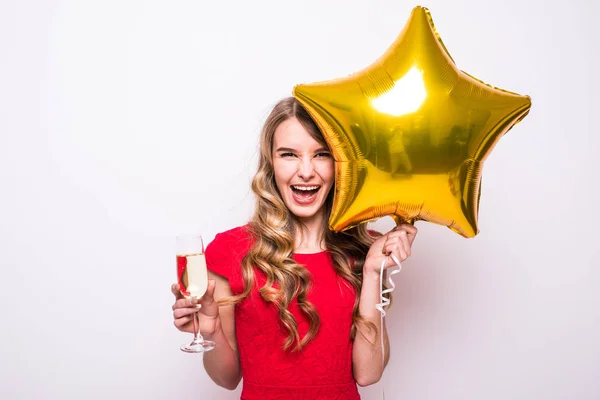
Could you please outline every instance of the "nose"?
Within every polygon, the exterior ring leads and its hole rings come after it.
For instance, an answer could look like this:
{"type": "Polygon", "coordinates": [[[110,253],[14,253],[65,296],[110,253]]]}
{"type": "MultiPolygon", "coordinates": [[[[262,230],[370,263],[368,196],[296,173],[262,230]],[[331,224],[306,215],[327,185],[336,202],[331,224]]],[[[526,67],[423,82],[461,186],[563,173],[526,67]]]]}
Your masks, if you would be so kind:
{"type": "Polygon", "coordinates": [[[309,180],[314,177],[315,173],[315,170],[312,161],[312,159],[308,157],[303,158],[299,160],[298,170],[297,172],[299,177],[303,179],[304,180],[309,180]]]}

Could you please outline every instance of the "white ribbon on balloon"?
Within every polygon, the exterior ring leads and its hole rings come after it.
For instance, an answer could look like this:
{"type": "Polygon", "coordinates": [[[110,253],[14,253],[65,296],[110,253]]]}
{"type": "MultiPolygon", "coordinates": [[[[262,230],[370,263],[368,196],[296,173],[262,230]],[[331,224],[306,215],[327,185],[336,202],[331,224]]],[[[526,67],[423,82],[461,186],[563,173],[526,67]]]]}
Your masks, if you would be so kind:
{"type": "Polygon", "coordinates": [[[383,280],[384,268],[388,258],[386,257],[382,262],[380,270],[380,303],[376,304],[376,308],[381,312],[380,335],[382,354],[382,372],[385,365],[385,358],[384,335],[383,329],[384,323],[384,318],[386,314],[385,307],[390,305],[390,299],[384,296],[386,294],[392,293],[396,286],[392,279],[392,276],[400,272],[403,267],[397,257],[392,253],[390,256],[396,265],[389,270],[387,276],[388,288],[384,290],[383,285],[384,281],[383,280]]]}

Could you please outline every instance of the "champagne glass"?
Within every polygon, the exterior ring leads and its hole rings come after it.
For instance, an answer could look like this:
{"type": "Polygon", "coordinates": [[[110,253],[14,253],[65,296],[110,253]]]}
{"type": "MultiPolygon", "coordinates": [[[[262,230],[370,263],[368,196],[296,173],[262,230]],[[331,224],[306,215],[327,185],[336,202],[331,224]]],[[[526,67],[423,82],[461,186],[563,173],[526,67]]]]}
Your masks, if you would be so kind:
{"type": "MultiPolygon", "coordinates": [[[[208,278],[203,241],[201,235],[184,235],[176,237],[176,249],[177,271],[178,282],[181,294],[188,299],[196,299],[200,298],[205,294],[208,284],[208,278]]],[[[193,321],[194,339],[190,344],[181,346],[182,351],[190,353],[199,353],[212,350],[215,346],[214,342],[203,339],[199,331],[199,317],[198,311],[193,314],[193,321]]],[[[199,309],[202,305],[198,304],[195,306],[199,309]]]]}

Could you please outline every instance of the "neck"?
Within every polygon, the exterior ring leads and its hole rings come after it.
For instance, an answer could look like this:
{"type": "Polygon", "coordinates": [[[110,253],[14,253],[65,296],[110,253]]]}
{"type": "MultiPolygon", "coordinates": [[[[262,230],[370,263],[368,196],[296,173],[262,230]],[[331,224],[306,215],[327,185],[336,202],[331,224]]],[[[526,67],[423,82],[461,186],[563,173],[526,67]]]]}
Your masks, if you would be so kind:
{"type": "Polygon", "coordinates": [[[301,224],[296,225],[295,238],[295,252],[300,253],[313,253],[325,250],[324,237],[324,214],[321,212],[310,218],[300,220],[301,224]]]}

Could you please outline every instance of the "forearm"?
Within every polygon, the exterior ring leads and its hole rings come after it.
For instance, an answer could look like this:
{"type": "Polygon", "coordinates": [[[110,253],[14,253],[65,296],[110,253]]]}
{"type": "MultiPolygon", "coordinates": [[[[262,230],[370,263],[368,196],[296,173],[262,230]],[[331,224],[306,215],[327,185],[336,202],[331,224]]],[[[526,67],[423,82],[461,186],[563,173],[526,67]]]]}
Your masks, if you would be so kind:
{"type": "Polygon", "coordinates": [[[230,390],[234,390],[238,385],[241,379],[241,369],[238,357],[235,350],[231,346],[226,337],[219,322],[216,331],[212,334],[203,334],[204,338],[215,342],[215,346],[213,350],[204,353],[203,357],[203,361],[206,372],[216,384],[230,390]]]}
{"type": "Polygon", "coordinates": [[[353,343],[353,370],[355,379],[359,385],[364,386],[376,383],[381,378],[385,364],[387,364],[389,357],[389,344],[385,324],[381,325],[381,315],[375,306],[380,302],[380,286],[378,274],[365,274],[360,295],[359,312],[365,322],[370,322],[376,327],[376,331],[370,330],[366,323],[360,321],[357,326],[358,330],[353,343]],[[382,357],[381,332],[383,332],[384,342],[384,357],[382,357]]]}

